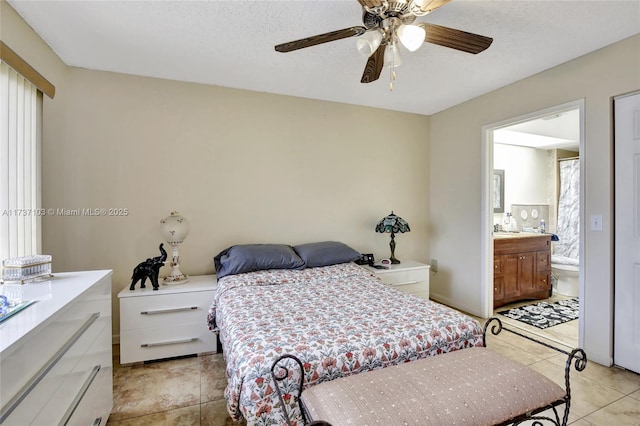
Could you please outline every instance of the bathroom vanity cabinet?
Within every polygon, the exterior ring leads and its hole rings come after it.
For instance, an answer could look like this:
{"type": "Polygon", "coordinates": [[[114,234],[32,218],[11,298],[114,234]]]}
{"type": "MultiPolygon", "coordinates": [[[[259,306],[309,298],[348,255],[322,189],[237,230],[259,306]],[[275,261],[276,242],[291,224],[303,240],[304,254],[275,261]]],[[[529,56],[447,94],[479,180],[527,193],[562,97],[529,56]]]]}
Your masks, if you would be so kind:
{"type": "Polygon", "coordinates": [[[494,308],[520,300],[533,299],[544,299],[549,297],[551,288],[550,271],[550,252],[551,234],[515,233],[513,234],[494,234],[494,308]]]}

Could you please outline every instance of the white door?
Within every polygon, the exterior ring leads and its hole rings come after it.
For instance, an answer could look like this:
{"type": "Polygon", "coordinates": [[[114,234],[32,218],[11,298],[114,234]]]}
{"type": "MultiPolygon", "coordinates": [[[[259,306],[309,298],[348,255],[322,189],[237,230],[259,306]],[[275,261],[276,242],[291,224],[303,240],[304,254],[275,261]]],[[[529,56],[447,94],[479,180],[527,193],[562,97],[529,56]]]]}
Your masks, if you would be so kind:
{"type": "Polygon", "coordinates": [[[632,95],[618,97],[614,99],[615,138],[614,142],[615,158],[615,229],[614,233],[615,243],[615,296],[614,363],[630,370],[640,373],[640,92],[632,95]]]}

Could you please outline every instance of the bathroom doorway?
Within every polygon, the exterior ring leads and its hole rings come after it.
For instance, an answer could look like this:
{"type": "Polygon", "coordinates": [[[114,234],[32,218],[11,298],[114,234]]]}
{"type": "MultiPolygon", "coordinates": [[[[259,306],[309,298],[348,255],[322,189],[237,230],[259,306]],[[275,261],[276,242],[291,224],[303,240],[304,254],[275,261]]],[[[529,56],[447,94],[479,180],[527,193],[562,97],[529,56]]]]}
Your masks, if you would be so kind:
{"type": "Polygon", "coordinates": [[[583,320],[580,296],[583,292],[582,253],[580,242],[583,229],[581,207],[584,193],[581,186],[582,169],[584,101],[576,101],[491,125],[485,127],[487,188],[484,192],[488,230],[484,245],[487,249],[487,307],[491,315],[496,315],[511,325],[571,347],[578,347],[581,341],[583,320]],[[500,275],[494,280],[493,238],[514,238],[514,242],[530,237],[542,237],[551,234],[550,269],[533,270],[533,279],[544,280],[547,273],[551,283],[551,290],[548,296],[535,295],[545,299],[531,299],[523,289],[523,298],[493,309],[494,290],[499,289],[500,275]],[[541,329],[532,324],[538,321],[542,325],[555,322],[546,315],[550,309],[565,311],[577,306],[579,319],[541,329]],[[529,316],[529,324],[514,318],[519,315],[529,316]],[[494,187],[494,176],[498,176],[499,186],[494,187]],[[497,313],[512,310],[507,316],[497,313]],[[540,301],[550,305],[537,305],[540,301]]]}

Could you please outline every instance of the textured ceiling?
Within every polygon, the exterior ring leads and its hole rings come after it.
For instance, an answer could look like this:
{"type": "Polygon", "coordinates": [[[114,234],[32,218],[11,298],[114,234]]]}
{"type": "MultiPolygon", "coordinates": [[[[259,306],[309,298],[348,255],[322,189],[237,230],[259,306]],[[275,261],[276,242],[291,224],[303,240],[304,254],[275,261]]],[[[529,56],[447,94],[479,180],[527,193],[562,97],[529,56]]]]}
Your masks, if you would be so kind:
{"type": "Polygon", "coordinates": [[[361,85],[360,80],[366,60],[355,50],[355,39],[346,39],[288,53],[275,53],[274,45],[308,36],[361,24],[362,9],[356,0],[321,1],[37,1],[8,0],[10,4],[69,66],[194,82],[425,114],[432,114],[633,35],[640,32],[640,1],[483,1],[455,0],[417,21],[447,26],[495,38],[492,47],[476,56],[427,43],[415,53],[405,52],[392,93],[388,88],[388,73],[385,69],[379,81],[361,85]]]}

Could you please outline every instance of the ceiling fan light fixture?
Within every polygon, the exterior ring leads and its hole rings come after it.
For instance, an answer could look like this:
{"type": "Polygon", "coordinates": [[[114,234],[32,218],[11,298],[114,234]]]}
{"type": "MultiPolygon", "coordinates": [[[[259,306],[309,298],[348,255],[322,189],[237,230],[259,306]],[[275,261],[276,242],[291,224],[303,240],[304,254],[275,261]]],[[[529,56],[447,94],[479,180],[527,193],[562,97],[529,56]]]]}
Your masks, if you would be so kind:
{"type": "Polygon", "coordinates": [[[426,33],[425,29],[419,26],[415,25],[401,25],[397,30],[397,35],[400,41],[405,48],[412,52],[416,51],[417,49],[421,47],[425,40],[426,33]]]}
{"type": "Polygon", "coordinates": [[[387,45],[384,55],[384,64],[391,68],[396,68],[402,64],[402,60],[398,46],[394,43],[387,45]]]}
{"type": "Polygon", "coordinates": [[[368,57],[372,55],[377,49],[381,43],[382,39],[382,35],[380,31],[376,30],[366,32],[361,36],[357,38],[356,45],[357,49],[363,56],[368,57]]]}

